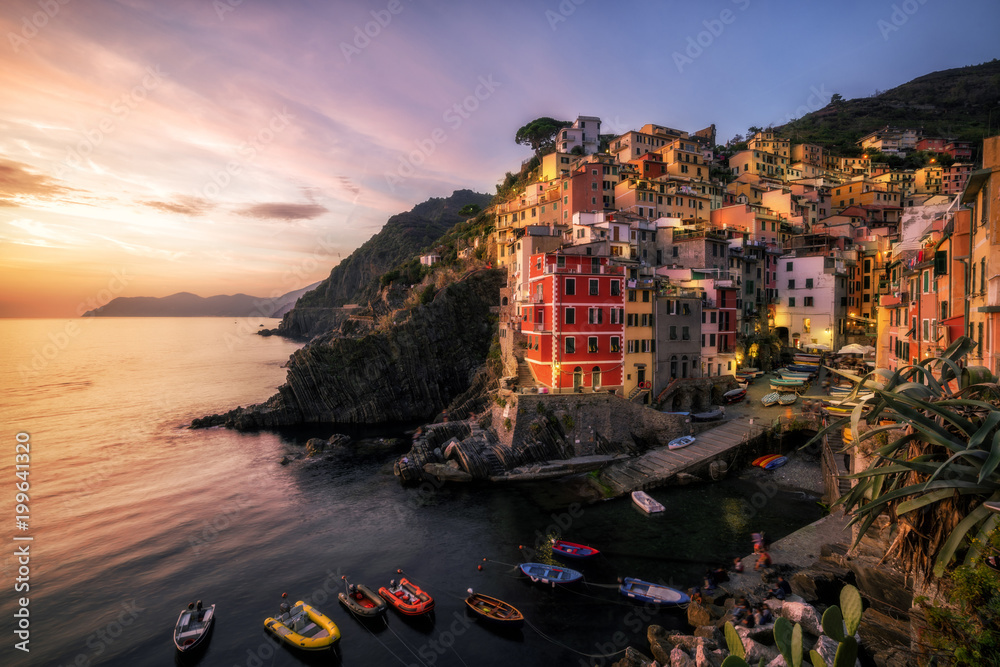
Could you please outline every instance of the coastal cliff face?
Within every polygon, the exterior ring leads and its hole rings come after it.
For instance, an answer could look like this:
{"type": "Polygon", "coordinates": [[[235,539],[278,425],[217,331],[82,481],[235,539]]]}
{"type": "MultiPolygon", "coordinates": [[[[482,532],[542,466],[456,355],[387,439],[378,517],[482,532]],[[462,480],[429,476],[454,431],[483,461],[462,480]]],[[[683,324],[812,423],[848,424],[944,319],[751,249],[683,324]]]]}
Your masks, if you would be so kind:
{"type": "Polygon", "coordinates": [[[491,200],[491,196],[467,190],[456,190],[448,198],[434,198],[416,205],[412,210],[390,217],[382,229],[332,269],[329,276],[301,298],[293,309],[285,314],[279,327],[270,333],[307,340],[336,326],[341,306],[350,303],[367,305],[368,301],[377,297],[380,277],[433,244],[448,230],[468,217],[458,212],[470,203],[485,208],[491,200]]]}
{"type": "Polygon", "coordinates": [[[223,425],[242,431],[306,423],[374,424],[412,421],[431,418],[469,388],[486,359],[496,326],[489,309],[497,303],[499,290],[505,279],[503,270],[482,270],[441,289],[432,301],[409,312],[408,317],[394,326],[350,337],[336,331],[321,337],[291,355],[286,382],[267,402],[196,420],[191,427],[223,425]]]}

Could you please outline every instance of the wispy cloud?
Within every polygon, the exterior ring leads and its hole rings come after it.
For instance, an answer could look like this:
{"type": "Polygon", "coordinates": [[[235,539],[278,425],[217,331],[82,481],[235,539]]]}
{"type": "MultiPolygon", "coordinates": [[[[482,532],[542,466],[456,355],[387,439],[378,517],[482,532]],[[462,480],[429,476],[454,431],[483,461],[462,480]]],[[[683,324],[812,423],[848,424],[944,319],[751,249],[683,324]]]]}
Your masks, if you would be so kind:
{"type": "Polygon", "coordinates": [[[7,160],[0,160],[0,206],[17,206],[26,199],[51,199],[71,192],[72,188],[61,185],[51,178],[43,174],[34,171],[28,165],[18,162],[7,160]]]}
{"type": "Polygon", "coordinates": [[[237,211],[240,215],[260,219],[299,220],[313,219],[328,211],[327,207],[316,204],[300,204],[275,202],[256,204],[237,211]]]}
{"type": "Polygon", "coordinates": [[[179,196],[173,201],[143,201],[143,205],[168,213],[174,213],[186,216],[199,216],[214,208],[214,204],[202,198],[190,196],[179,196]]]}

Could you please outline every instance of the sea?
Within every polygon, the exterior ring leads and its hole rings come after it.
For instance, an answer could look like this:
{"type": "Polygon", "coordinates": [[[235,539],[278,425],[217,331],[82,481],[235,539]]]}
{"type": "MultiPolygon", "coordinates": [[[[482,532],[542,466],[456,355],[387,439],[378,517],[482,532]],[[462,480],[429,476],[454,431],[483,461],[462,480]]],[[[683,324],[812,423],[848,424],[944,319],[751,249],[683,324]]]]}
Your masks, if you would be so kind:
{"type": "Polygon", "coordinates": [[[683,610],[652,608],[620,597],[617,580],[627,575],[683,589],[700,583],[705,570],[751,552],[750,533],[764,530],[774,540],[820,517],[822,509],[805,494],[762,489],[759,481],[740,479],[653,491],[669,511],[647,516],[625,499],[598,501],[583,476],[549,483],[482,486],[428,484],[404,488],[392,474],[392,462],[408,448],[410,424],[351,429],[327,423],[279,432],[240,433],[220,428],[190,430],[191,419],[266,400],[284,380],[286,362],[300,344],[255,333],[277,320],[215,318],[0,319],[0,410],[3,416],[3,444],[0,448],[0,537],[6,544],[0,552],[0,666],[156,666],[195,664],[208,666],[345,665],[374,666],[611,665],[629,644],[648,653],[647,625],[686,628],[683,610]],[[355,620],[336,600],[348,581],[376,589],[404,575],[435,596],[434,617],[415,621],[390,612],[376,622],[355,620]],[[336,650],[313,655],[275,643],[264,631],[263,620],[277,611],[283,595],[308,602],[332,618],[343,634],[336,650]],[[584,573],[583,581],[563,587],[544,586],[521,576],[515,565],[530,560],[553,563],[547,540],[556,535],[601,549],[596,558],[568,565],[584,573]],[[216,605],[216,626],[203,652],[182,660],[172,645],[172,629],[181,610],[196,600],[216,605]],[[519,631],[498,631],[470,617],[463,601],[469,589],[506,600],[522,611],[528,622],[519,631]],[[307,438],[350,434],[352,447],[325,457],[304,457],[307,438]]]}

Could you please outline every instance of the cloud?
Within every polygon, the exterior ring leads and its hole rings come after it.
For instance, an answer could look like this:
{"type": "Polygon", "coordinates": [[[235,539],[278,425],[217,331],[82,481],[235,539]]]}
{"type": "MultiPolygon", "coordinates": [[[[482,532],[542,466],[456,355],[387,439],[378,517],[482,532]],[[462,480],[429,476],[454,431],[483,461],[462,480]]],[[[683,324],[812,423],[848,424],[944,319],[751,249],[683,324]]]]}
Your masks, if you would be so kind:
{"type": "Polygon", "coordinates": [[[189,196],[179,196],[173,201],[147,201],[141,202],[145,205],[168,213],[175,213],[187,216],[194,216],[201,215],[214,207],[213,203],[201,198],[189,196]]]}
{"type": "Polygon", "coordinates": [[[0,206],[18,206],[21,198],[50,199],[71,192],[71,188],[59,185],[50,177],[31,171],[29,166],[19,162],[5,160],[0,160],[0,206]]]}
{"type": "Polygon", "coordinates": [[[238,211],[239,215],[260,219],[298,220],[311,219],[318,217],[328,211],[326,207],[316,204],[301,204],[274,202],[253,205],[238,211]]]}

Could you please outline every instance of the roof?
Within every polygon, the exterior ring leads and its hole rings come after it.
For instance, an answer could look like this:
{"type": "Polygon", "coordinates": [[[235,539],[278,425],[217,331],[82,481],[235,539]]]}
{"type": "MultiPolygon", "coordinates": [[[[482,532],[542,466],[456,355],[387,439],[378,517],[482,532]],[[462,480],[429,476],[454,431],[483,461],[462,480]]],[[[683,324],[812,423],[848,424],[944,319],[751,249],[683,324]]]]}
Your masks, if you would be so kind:
{"type": "Polygon", "coordinates": [[[961,202],[964,204],[973,202],[976,196],[988,179],[993,170],[987,168],[974,171],[969,175],[965,188],[962,194],[961,202]]]}

